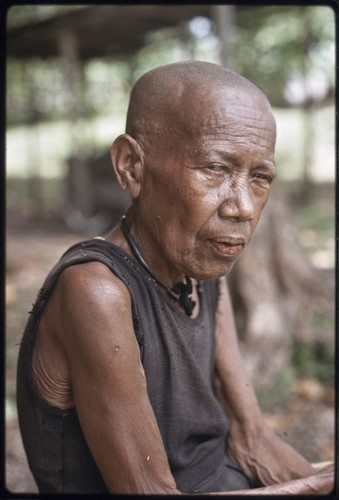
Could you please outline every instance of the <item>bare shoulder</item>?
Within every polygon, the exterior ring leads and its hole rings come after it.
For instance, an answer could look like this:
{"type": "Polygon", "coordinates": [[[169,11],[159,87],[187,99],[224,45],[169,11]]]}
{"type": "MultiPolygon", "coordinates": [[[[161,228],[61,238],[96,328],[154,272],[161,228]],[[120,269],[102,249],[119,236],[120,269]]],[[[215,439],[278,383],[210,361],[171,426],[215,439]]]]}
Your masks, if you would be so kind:
{"type": "Polygon", "coordinates": [[[58,282],[59,291],[68,296],[76,294],[76,295],[83,294],[90,296],[95,300],[95,298],[106,299],[113,298],[119,301],[130,302],[130,296],[126,285],[103,263],[94,261],[71,266],[63,271],[60,276],[58,282]]]}
{"type": "Polygon", "coordinates": [[[58,292],[60,304],[65,312],[71,308],[75,313],[80,309],[88,308],[91,310],[96,309],[100,314],[105,315],[108,307],[111,315],[116,309],[120,315],[131,308],[131,300],[129,292],[125,284],[115,275],[111,271],[108,267],[99,262],[90,262],[69,267],[60,275],[58,286],[58,292]]]}
{"type": "Polygon", "coordinates": [[[46,318],[57,336],[62,343],[72,344],[74,340],[86,339],[88,337],[100,339],[107,342],[112,339],[112,334],[117,335],[122,331],[134,337],[131,308],[131,300],[129,292],[126,286],[118,277],[114,275],[108,267],[97,261],[72,266],[64,270],[58,279],[46,313],[46,318]]]}

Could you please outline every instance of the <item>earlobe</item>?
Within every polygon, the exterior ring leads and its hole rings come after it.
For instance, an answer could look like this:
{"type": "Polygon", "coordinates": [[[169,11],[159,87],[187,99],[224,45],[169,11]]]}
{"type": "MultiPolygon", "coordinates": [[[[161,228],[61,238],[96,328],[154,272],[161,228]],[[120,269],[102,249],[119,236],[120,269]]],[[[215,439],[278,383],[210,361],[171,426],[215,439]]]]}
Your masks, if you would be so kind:
{"type": "Polygon", "coordinates": [[[120,185],[123,190],[129,189],[132,200],[135,199],[139,196],[143,171],[143,153],[141,148],[137,141],[128,134],[122,134],[116,138],[111,147],[111,158],[114,171],[120,185]]]}

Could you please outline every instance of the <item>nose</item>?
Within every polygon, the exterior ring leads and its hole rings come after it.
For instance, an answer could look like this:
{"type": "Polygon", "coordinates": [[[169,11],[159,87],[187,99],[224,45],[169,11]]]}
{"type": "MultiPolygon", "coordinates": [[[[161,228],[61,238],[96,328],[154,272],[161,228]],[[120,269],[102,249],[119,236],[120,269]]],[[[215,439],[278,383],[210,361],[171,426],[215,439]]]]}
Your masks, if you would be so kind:
{"type": "Polygon", "coordinates": [[[254,215],[254,207],[253,202],[250,191],[250,187],[244,183],[237,183],[236,185],[230,186],[223,198],[218,211],[220,217],[232,219],[240,221],[248,221],[253,219],[254,215]]]}

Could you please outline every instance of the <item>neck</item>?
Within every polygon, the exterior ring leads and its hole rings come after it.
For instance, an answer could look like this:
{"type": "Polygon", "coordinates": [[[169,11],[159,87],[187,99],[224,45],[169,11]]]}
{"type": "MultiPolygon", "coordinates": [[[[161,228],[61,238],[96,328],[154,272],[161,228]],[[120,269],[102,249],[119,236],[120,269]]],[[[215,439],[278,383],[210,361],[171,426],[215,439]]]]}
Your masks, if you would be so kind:
{"type": "Polygon", "coordinates": [[[192,290],[192,284],[190,278],[186,276],[185,282],[177,283],[171,288],[164,284],[159,278],[154,275],[141,253],[133,237],[130,232],[125,216],[123,216],[121,220],[121,228],[125,238],[129,245],[136,259],[160,286],[166,290],[172,298],[179,302],[181,306],[185,311],[187,315],[191,316],[195,303],[190,297],[192,290]]]}
{"type": "MultiPolygon", "coordinates": [[[[158,228],[153,226],[150,227],[141,220],[139,220],[139,215],[135,207],[130,207],[120,227],[123,231],[123,225],[127,227],[133,241],[146,264],[156,278],[170,288],[179,282],[185,282],[185,274],[182,269],[176,266],[166,253],[163,242],[157,232],[158,228]]],[[[135,258],[135,252],[130,244],[129,247],[135,258]]],[[[127,240],[125,233],[124,238],[127,240]]]]}

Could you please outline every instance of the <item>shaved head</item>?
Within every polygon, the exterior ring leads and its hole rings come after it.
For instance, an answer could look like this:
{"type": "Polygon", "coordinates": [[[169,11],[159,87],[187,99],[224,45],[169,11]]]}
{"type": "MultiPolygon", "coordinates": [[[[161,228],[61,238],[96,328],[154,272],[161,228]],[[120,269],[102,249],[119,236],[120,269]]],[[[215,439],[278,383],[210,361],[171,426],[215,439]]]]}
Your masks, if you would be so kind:
{"type": "Polygon", "coordinates": [[[150,134],[158,140],[165,134],[179,134],[184,137],[188,137],[195,133],[202,119],[208,120],[207,114],[211,114],[210,120],[214,120],[217,114],[223,114],[232,113],[232,106],[242,104],[244,108],[253,110],[253,113],[271,115],[272,123],[275,126],[270,104],[263,92],[247,79],[224,67],[213,63],[197,61],[186,61],[167,65],[156,68],[143,75],[136,83],[132,91],[127,115],[126,132],[137,140],[147,149],[150,134]]]}

